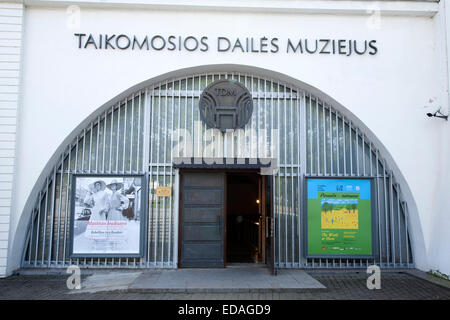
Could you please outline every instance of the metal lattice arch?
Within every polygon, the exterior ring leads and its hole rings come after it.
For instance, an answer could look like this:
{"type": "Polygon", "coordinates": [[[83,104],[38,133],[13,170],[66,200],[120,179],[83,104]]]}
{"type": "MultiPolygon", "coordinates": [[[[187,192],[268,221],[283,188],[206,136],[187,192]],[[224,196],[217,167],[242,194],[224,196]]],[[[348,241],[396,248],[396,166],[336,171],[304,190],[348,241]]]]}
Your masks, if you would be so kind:
{"type": "Polygon", "coordinates": [[[189,146],[193,156],[228,157],[249,158],[262,157],[278,159],[279,171],[274,177],[275,266],[279,268],[360,268],[375,264],[385,268],[403,268],[414,267],[414,241],[422,242],[420,237],[411,237],[411,223],[409,202],[413,202],[409,190],[390,156],[372,133],[357,118],[331,98],[312,87],[281,74],[254,67],[230,65],[215,65],[180,70],[154,78],[129,89],[101,107],[75,129],[55,153],[41,175],[30,196],[22,216],[28,225],[26,235],[16,234],[16,243],[23,243],[22,268],[63,268],[74,264],[81,267],[108,268],[173,268],[177,267],[178,191],[178,171],[172,166],[172,157],[185,156],[189,146]],[[151,192],[148,201],[155,204],[149,207],[145,255],[141,258],[103,258],[69,259],[70,194],[72,175],[81,173],[98,174],[143,174],[148,176],[150,190],[157,184],[174,186],[173,195],[157,201],[151,192]],[[372,177],[375,183],[376,259],[305,259],[303,244],[303,206],[304,179],[309,176],[372,177]],[[204,124],[198,125],[200,119],[197,105],[202,89],[217,79],[234,79],[245,85],[252,94],[254,109],[252,117],[243,130],[236,131],[229,136],[208,131],[204,124]],[[258,137],[267,142],[268,148],[257,148],[258,137]],[[277,129],[278,135],[271,135],[272,129],[277,129]],[[208,144],[209,148],[200,148],[201,144],[208,144]]]}

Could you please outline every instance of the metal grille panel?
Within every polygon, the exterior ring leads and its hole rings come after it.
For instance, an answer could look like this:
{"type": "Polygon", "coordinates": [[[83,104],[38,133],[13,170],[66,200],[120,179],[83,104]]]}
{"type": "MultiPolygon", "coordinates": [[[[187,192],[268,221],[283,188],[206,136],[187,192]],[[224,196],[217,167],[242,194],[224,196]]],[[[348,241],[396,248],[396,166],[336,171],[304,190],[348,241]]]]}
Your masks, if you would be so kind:
{"type": "Polygon", "coordinates": [[[82,130],[64,151],[43,185],[31,216],[27,241],[23,256],[23,267],[65,267],[74,263],[82,267],[169,268],[177,267],[178,197],[177,171],[172,166],[172,157],[278,158],[279,172],[273,176],[274,188],[273,198],[275,223],[275,266],[281,268],[361,268],[375,263],[383,267],[413,267],[413,259],[408,232],[408,215],[406,203],[402,200],[400,188],[379,152],[360,129],[336,110],[300,89],[294,89],[281,82],[238,73],[216,73],[190,76],[160,83],[143,89],[103,111],[82,130]],[[141,258],[104,258],[72,259],[68,257],[71,181],[74,173],[146,174],[149,178],[148,228],[145,255],[141,258]],[[373,177],[375,182],[376,221],[377,227],[376,259],[305,259],[303,249],[303,181],[305,176],[373,177]],[[249,123],[242,129],[227,133],[209,129],[201,122],[197,106],[202,90],[213,81],[226,78],[237,80],[248,88],[253,97],[254,111],[249,123]],[[172,186],[172,197],[155,197],[154,190],[159,185],[172,186]]]}

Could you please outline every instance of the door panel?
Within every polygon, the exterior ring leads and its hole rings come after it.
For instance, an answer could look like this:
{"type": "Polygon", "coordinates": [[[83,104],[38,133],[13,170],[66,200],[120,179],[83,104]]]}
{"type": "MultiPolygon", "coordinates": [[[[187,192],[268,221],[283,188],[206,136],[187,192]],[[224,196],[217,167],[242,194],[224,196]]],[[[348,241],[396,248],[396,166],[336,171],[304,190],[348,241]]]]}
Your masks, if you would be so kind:
{"type": "Polygon", "coordinates": [[[220,224],[214,225],[202,225],[196,224],[192,225],[185,226],[183,230],[184,234],[183,239],[186,241],[222,241],[222,232],[220,224]]]}
{"type": "Polygon", "coordinates": [[[192,223],[213,223],[217,222],[217,220],[221,218],[222,214],[222,208],[200,208],[198,207],[194,208],[190,207],[186,207],[183,213],[183,222],[192,223]]]}
{"type": "Polygon", "coordinates": [[[180,255],[180,267],[224,267],[224,229],[223,222],[225,199],[225,173],[219,173],[185,172],[182,176],[181,232],[180,255]]]}
{"type": "Polygon", "coordinates": [[[221,245],[216,243],[185,243],[185,254],[191,258],[184,261],[183,267],[207,267],[216,266],[215,261],[222,259],[223,254],[221,245]]]}
{"type": "Polygon", "coordinates": [[[190,189],[188,186],[183,194],[183,198],[184,204],[189,205],[218,205],[220,206],[223,202],[223,190],[209,190],[204,187],[196,187],[196,189],[190,189]]]}

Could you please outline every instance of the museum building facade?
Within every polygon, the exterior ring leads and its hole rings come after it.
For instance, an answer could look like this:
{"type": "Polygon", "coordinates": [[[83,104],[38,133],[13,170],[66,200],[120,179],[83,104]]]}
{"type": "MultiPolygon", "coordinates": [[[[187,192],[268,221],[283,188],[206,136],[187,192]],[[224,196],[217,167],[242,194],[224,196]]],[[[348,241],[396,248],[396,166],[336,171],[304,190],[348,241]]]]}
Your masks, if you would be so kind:
{"type": "Polygon", "coordinates": [[[0,47],[1,147],[0,276],[7,276],[19,268],[48,269],[77,265],[82,268],[192,268],[266,265],[274,273],[281,268],[365,268],[374,264],[384,268],[415,268],[450,273],[448,200],[450,147],[447,117],[449,100],[448,23],[450,8],[442,1],[267,1],[214,2],[110,1],[47,1],[31,0],[0,3],[0,47]]]}

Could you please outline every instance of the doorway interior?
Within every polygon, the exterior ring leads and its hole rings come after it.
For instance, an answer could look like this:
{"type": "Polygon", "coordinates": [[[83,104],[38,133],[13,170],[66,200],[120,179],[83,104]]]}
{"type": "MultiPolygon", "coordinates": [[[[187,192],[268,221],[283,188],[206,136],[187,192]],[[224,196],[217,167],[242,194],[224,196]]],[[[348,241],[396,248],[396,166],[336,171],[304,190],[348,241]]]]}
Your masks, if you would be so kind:
{"type": "Polygon", "coordinates": [[[273,225],[271,203],[271,179],[267,176],[261,175],[258,169],[244,170],[240,169],[232,170],[182,170],[180,177],[180,205],[179,246],[178,254],[180,258],[179,267],[197,267],[202,268],[209,267],[258,266],[268,266],[273,273],[273,225]]]}
{"type": "Polygon", "coordinates": [[[264,211],[262,192],[262,178],[257,171],[247,171],[243,172],[227,172],[226,183],[226,233],[226,265],[229,266],[245,264],[265,264],[264,235],[263,231],[264,211]]]}

